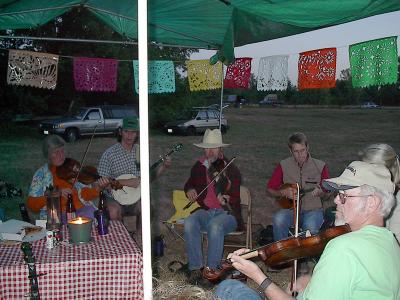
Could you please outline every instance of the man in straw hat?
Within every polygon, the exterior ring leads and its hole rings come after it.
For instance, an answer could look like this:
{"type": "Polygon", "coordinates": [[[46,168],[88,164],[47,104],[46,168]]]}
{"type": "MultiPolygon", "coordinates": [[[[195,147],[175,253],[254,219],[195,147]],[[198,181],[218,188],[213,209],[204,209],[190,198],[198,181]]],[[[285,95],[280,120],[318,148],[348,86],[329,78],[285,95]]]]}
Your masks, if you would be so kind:
{"type": "Polygon", "coordinates": [[[208,281],[202,278],[201,270],[204,266],[203,261],[201,238],[201,232],[207,232],[208,236],[208,251],[206,267],[214,269],[219,266],[223,254],[224,236],[239,227],[243,226],[240,208],[240,192],[241,176],[239,170],[231,163],[227,168],[223,175],[225,179],[218,178],[224,183],[222,189],[217,182],[210,184],[215,174],[216,166],[227,166],[228,160],[223,153],[222,148],[230,145],[222,142],[221,130],[217,129],[211,130],[207,129],[203,137],[203,142],[194,145],[204,150],[204,155],[198,158],[191,170],[190,176],[184,187],[187,198],[191,201],[196,201],[200,207],[185,219],[184,228],[184,233],[190,273],[188,281],[192,284],[197,284],[205,286],[209,286],[208,281]]]}
{"type": "MultiPolygon", "coordinates": [[[[353,161],[339,177],[324,180],[323,184],[326,189],[336,192],[335,202],[337,206],[335,225],[339,225],[347,223],[352,231],[332,239],[327,245],[311,276],[303,276],[298,279],[294,290],[300,293],[296,299],[320,300],[363,299],[400,299],[400,248],[392,233],[384,227],[384,220],[390,213],[395,202],[393,193],[394,187],[389,170],[385,166],[358,161],[353,161]]],[[[241,249],[229,255],[235,268],[244,273],[258,284],[258,293],[242,284],[231,280],[222,282],[217,291],[217,295],[222,299],[260,299],[266,296],[269,300],[280,299],[293,299],[291,295],[272,282],[259,268],[256,264],[239,256],[246,249],[241,249]]]]}

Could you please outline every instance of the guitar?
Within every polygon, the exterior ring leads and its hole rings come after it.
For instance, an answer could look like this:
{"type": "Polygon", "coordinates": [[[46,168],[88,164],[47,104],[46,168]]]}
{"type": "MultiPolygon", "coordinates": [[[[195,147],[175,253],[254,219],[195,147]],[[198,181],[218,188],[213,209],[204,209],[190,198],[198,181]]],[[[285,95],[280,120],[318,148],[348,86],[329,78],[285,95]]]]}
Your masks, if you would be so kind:
{"type": "MultiPolygon", "coordinates": [[[[283,196],[279,198],[278,197],[277,201],[281,208],[288,209],[292,209],[293,207],[293,199],[288,198],[288,197],[283,196]]],[[[296,184],[288,183],[282,184],[279,190],[283,190],[289,188],[293,188],[291,189],[297,190],[296,184]]],[[[299,194],[300,201],[307,193],[308,193],[314,190],[314,188],[306,189],[302,189],[301,187],[299,194]]]]}
{"type": "MultiPolygon", "coordinates": [[[[136,203],[141,197],[141,191],[140,185],[136,188],[125,186],[120,189],[113,189],[112,192],[113,197],[116,201],[122,205],[131,205],[136,203]]],[[[155,163],[150,166],[150,172],[154,171],[161,163],[163,163],[167,156],[169,156],[175,152],[177,152],[183,149],[183,146],[180,142],[179,144],[175,144],[169,152],[159,158],[155,163]]],[[[137,177],[132,174],[124,174],[116,178],[117,181],[121,179],[131,179],[137,177]]]]}
{"type": "Polygon", "coordinates": [[[199,208],[200,208],[200,206],[197,202],[193,202],[191,206],[186,209],[185,208],[190,202],[185,193],[183,190],[174,190],[173,193],[173,203],[175,210],[175,214],[166,222],[171,223],[176,223],[178,220],[187,218],[190,214],[199,208]]]}

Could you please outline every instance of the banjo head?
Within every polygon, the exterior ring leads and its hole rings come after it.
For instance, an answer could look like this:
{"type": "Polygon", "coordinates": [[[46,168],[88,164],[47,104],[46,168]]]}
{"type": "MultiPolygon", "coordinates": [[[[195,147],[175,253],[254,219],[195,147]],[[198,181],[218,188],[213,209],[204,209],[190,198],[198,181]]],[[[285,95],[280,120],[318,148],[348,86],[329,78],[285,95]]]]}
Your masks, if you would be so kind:
{"type": "MultiPolygon", "coordinates": [[[[134,204],[141,199],[141,192],[140,185],[136,188],[125,186],[121,189],[116,190],[112,190],[112,195],[115,200],[122,205],[130,205],[134,204]]],[[[137,178],[137,177],[131,174],[124,174],[116,178],[116,180],[137,178]]]]}

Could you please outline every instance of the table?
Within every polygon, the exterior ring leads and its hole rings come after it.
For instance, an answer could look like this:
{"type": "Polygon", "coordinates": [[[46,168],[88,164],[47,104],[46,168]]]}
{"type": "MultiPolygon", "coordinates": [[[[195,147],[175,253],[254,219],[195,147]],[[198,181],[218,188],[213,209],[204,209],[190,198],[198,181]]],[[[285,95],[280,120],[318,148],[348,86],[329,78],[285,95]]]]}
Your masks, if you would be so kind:
{"type": "MultiPolygon", "coordinates": [[[[46,274],[38,277],[40,297],[42,299],[143,299],[143,279],[142,275],[143,267],[142,255],[141,251],[120,221],[111,221],[108,234],[104,236],[99,236],[94,225],[92,229],[92,241],[84,245],[73,245],[68,243],[68,233],[64,225],[63,231],[64,243],[52,249],[46,249],[46,238],[32,243],[33,254],[35,258],[37,274],[46,274]]],[[[29,299],[30,286],[28,276],[28,268],[24,261],[20,245],[0,245],[0,299],[29,299]]]]}

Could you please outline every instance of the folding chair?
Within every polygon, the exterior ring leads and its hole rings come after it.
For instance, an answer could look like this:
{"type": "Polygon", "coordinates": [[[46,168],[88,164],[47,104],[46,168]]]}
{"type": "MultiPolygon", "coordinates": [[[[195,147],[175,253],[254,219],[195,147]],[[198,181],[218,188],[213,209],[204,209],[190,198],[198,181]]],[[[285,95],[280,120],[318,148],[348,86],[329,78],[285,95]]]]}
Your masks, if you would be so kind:
{"type": "Polygon", "coordinates": [[[245,223],[246,231],[235,231],[228,234],[227,237],[236,237],[245,235],[245,245],[241,242],[237,242],[227,241],[224,245],[225,247],[236,248],[246,248],[251,249],[253,244],[252,237],[252,203],[251,194],[248,188],[244,186],[240,186],[240,191],[241,207],[243,218],[245,219],[245,223]]]}
{"type": "MultiPolygon", "coordinates": [[[[245,220],[246,231],[235,231],[228,234],[227,236],[236,237],[244,235],[246,240],[244,245],[242,242],[236,242],[230,241],[224,244],[225,247],[240,248],[245,247],[251,249],[252,247],[252,203],[250,191],[244,186],[240,186],[240,194],[242,213],[245,212],[245,220]]],[[[189,209],[185,210],[183,209],[188,202],[188,200],[183,190],[173,190],[173,203],[176,211],[174,215],[168,220],[163,222],[172,233],[183,240],[184,238],[176,228],[182,228],[184,223],[184,219],[190,215],[190,213],[199,207],[198,203],[193,203],[189,209]]],[[[203,245],[207,236],[207,232],[202,232],[202,239],[203,245]]]]}

